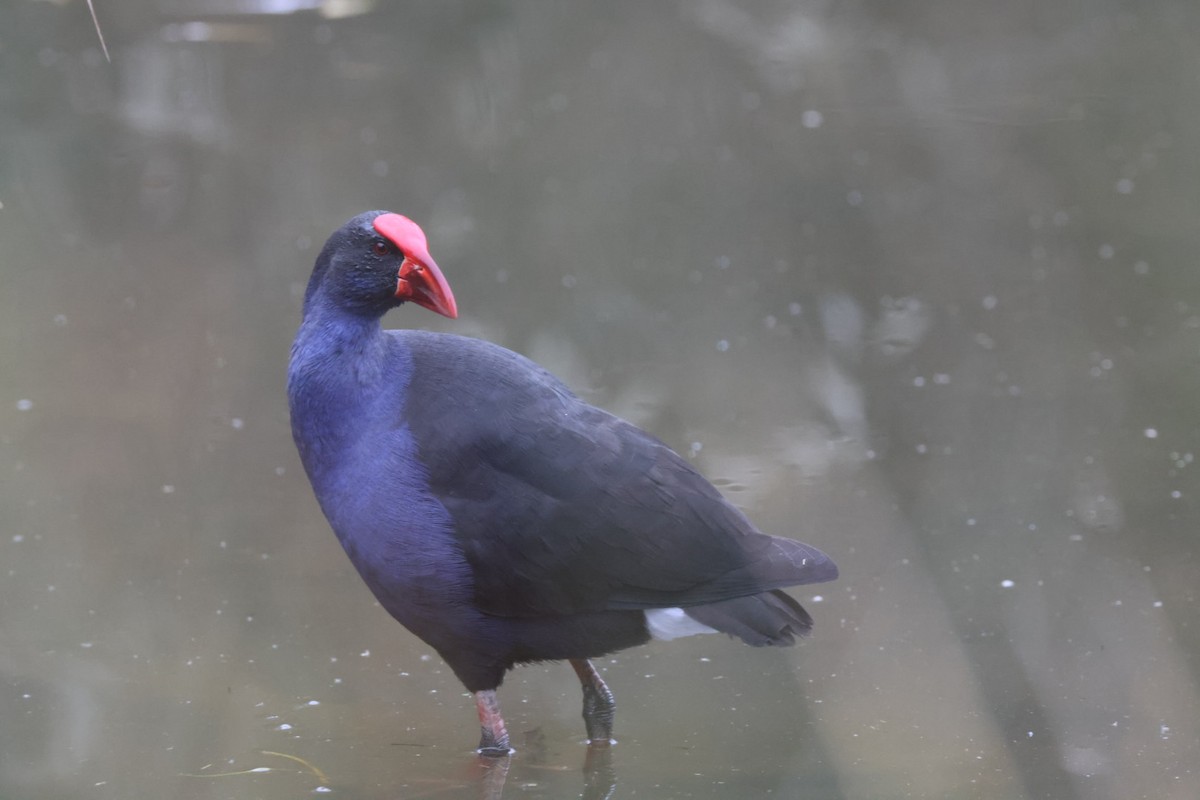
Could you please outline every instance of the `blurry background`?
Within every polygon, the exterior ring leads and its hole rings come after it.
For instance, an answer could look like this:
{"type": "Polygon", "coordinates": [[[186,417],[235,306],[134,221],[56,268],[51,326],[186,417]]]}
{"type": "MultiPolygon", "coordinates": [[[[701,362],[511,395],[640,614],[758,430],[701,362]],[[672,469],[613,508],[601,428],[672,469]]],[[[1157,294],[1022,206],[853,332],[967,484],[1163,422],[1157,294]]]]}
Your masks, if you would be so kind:
{"type": "Polygon", "coordinates": [[[1191,0],[899,4],[725,0],[595,3],[326,0],[95,0],[113,62],[106,63],[85,4],[0,0],[0,797],[287,797],[325,788],[346,797],[473,797],[486,792],[469,751],[478,736],[472,704],[448,668],[373,603],[321,518],[290,442],[283,378],[303,287],[322,240],[354,212],[387,207],[417,219],[460,302],[457,323],[411,309],[387,321],[481,335],[539,359],[593,401],[638,421],[687,455],[766,530],[811,541],[839,561],[842,579],[796,593],[818,621],[813,637],[794,650],[758,651],[713,636],[646,646],[600,662],[620,706],[610,774],[585,773],[577,684],[565,665],[523,667],[499,693],[518,747],[506,791],[524,797],[1189,798],[1200,796],[1200,646],[1197,526],[1200,375],[1200,7],[1191,0]]]}

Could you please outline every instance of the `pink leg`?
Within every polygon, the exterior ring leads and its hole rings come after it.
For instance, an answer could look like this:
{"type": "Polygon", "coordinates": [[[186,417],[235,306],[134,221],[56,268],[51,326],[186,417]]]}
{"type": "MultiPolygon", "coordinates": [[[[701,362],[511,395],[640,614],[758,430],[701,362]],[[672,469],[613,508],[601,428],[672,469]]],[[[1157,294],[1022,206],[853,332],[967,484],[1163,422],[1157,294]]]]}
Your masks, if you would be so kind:
{"type": "Polygon", "coordinates": [[[615,713],[615,700],[612,693],[589,661],[584,659],[570,659],[569,662],[579,678],[583,692],[583,715],[590,745],[604,746],[616,743],[611,737],[615,713]]]}
{"type": "Polygon", "coordinates": [[[512,751],[509,746],[509,736],[501,714],[495,690],[485,690],[474,693],[481,727],[481,738],[478,750],[481,755],[496,757],[509,755],[512,751]]]}

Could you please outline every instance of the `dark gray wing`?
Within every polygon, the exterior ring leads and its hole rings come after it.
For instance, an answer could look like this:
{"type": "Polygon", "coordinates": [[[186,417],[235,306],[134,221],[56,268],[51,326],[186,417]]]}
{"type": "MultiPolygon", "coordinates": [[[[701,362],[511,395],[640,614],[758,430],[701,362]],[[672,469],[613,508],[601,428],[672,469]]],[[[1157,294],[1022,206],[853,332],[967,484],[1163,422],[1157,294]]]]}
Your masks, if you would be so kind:
{"type": "Polygon", "coordinates": [[[646,432],[573,396],[554,376],[519,355],[478,340],[410,333],[405,338],[414,355],[414,377],[404,413],[428,473],[430,489],[448,511],[474,576],[476,604],[490,613],[508,616],[531,616],[605,610],[701,605],[794,585],[832,580],[838,572],[830,558],[804,543],[762,534],[683,458],[646,432]]]}

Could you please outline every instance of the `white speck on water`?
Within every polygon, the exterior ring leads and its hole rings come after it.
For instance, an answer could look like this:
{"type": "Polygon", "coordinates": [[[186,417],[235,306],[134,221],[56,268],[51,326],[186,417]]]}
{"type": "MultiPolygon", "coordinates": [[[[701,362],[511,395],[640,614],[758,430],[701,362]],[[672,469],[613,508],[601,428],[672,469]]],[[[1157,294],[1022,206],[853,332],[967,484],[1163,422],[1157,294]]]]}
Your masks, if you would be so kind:
{"type": "Polygon", "coordinates": [[[277,466],[274,470],[275,476],[283,476],[287,470],[282,466],[277,466]]]}
{"type": "Polygon", "coordinates": [[[1112,258],[1115,254],[1115,248],[1109,244],[1102,244],[1098,250],[1098,254],[1101,259],[1108,260],[1112,258]]]}
{"type": "Polygon", "coordinates": [[[1144,438],[1152,439],[1156,439],[1158,436],[1158,431],[1154,428],[1146,428],[1143,432],[1144,438]]]}
{"type": "Polygon", "coordinates": [[[1007,389],[1008,395],[1015,397],[1021,395],[1022,389],[1017,385],[1012,383],[1007,389]]]}
{"type": "Polygon", "coordinates": [[[808,129],[814,129],[818,128],[822,125],[824,120],[823,115],[820,111],[813,109],[803,111],[801,118],[801,122],[802,126],[808,129]]]}
{"type": "Polygon", "coordinates": [[[719,269],[725,270],[731,266],[731,260],[729,256],[725,255],[720,255],[715,260],[715,266],[719,269]]]}
{"type": "Polygon", "coordinates": [[[1072,534],[1067,538],[1072,542],[1079,542],[1084,540],[1082,534],[1074,533],[1076,534],[1072,534]]]}
{"type": "Polygon", "coordinates": [[[698,441],[692,441],[689,447],[689,454],[693,457],[697,455],[701,452],[703,448],[703,444],[698,441]]]}
{"type": "Polygon", "coordinates": [[[975,518],[968,518],[966,521],[967,526],[971,527],[976,526],[977,522],[975,518]]]}
{"type": "Polygon", "coordinates": [[[926,383],[926,379],[922,376],[918,376],[913,379],[913,385],[918,388],[924,387],[926,383]]]}
{"type": "Polygon", "coordinates": [[[1012,588],[1015,586],[1015,582],[1010,579],[1005,579],[1000,582],[1000,586],[1003,588],[1012,588]]]}
{"type": "Polygon", "coordinates": [[[288,723],[282,723],[277,726],[276,730],[283,731],[289,731],[293,729],[292,725],[288,723]]]}
{"type": "Polygon", "coordinates": [[[1141,275],[1147,275],[1150,269],[1149,265],[1145,260],[1140,260],[1133,265],[1134,274],[1141,275]]]}
{"type": "Polygon", "coordinates": [[[495,275],[496,282],[502,284],[506,283],[509,279],[510,275],[509,271],[505,269],[498,269],[495,275]]]}
{"type": "Polygon", "coordinates": [[[23,398],[16,401],[16,409],[19,411],[28,411],[32,409],[34,404],[32,400],[23,398]]]}
{"type": "Polygon", "coordinates": [[[1134,180],[1127,178],[1121,178],[1116,183],[1115,187],[1117,192],[1121,194],[1131,194],[1134,188],[1134,180]]]}
{"type": "Polygon", "coordinates": [[[270,773],[272,768],[268,767],[255,767],[247,771],[254,773],[270,773]]]}
{"type": "Polygon", "coordinates": [[[939,385],[949,385],[951,382],[951,376],[946,373],[935,373],[933,376],[933,383],[939,385]]]}
{"type": "Polygon", "coordinates": [[[53,316],[53,323],[57,326],[61,327],[65,327],[68,323],[68,319],[66,315],[61,313],[53,316]]]}
{"type": "Polygon", "coordinates": [[[774,315],[767,315],[764,319],[764,324],[767,329],[773,329],[776,327],[778,320],[774,315]]]}
{"type": "Polygon", "coordinates": [[[1170,727],[1164,724],[1160,724],[1160,737],[1163,739],[1168,739],[1170,735],[1170,727]]]}
{"type": "Polygon", "coordinates": [[[428,662],[432,660],[432,656],[428,654],[422,654],[418,659],[423,662],[428,662]]]}
{"type": "Polygon", "coordinates": [[[84,649],[89,649],[93,647],[93,642],[88,641],[90,642],[84,642],[80,643],[80,647],[84,649]]]}
{"type": "Polygon", "coordinates": [[[313,793],[328,793],[332,792],[332,788],[328,786],[321,785],[313,789],[313,793]]]}
{"type": "Polygon", "coordinates": [[[847,200],[848,204],[854,207],[858,207],[862,205],[863,201],[863,194],[858,190],[852,190],[847,193],[847,200]]]}
{"type": "Polygon", "coordinates": [[[320,706],[320,701],[318,700],[312,699],[314,700],[309,700],[306,705],[310,707],[320,706]]]}
{"type": "Polygon", "coordinates": [[[241,418],[235,417],[230,420],[230,425],[236,430],[241,430],[244,426],[244,420],[241,418]]]}
{"type": "Polygon", "coordinates": [[[371,170],[375,176],[382,178],[387,176],[389,172],[389,165],[387,161],[381,160],[375,160],[371,166],[371,170]]]}
{"type": "Polygon", "coordinates": [[[985,349],[990,350],[994,348],[995,344],[994,339],[985,333],[981,332],[974,337],[977,344],[985,349]]]}
{"type": "Polygon", "coordinates": [[[716,349],[720,352],[725,352],[729,350],[729,344],[728,340],[723,339],[716,342],[716,349]]]}
{"type": "Polygon", "coordinates": [[[307,251],[312,245],[312,241],[310,237],[302,235],[297,237],[294,243],[295,248],[299,251],[307,251]]]}
{"type": "Polygon", "coordinates": [[[1064,227],[1070,220],[1069,214],[1067,212],[1060,210],[1061,211],[1056,211],[1052,217],[1052,223],[1058,227],[1064,227]]]}
{"type": "Polygon", "coordinates": [[[32,698],[32,694],[28,693],[24,693],[23,695],[22,693],[22,699],[30,699],[32,698]]]}
{"type": "Polygon", "coordinates": [[[1152,607],[1157,608],[1162,608],[1163,606],[1163,601],[1155,601],[1152,603],[1152,607]]]}
{"type": "Polygon", "coordinates": [[[219,548],[223,549],[227,549],[227,542],[223,540],[218,543],[219,548]]]}
{"type": "Polygon", "coordinates": [[[12,541],[15,543],[19,543],[23,542],[25,538],[23,534],[16,534],[12,536],[12,541]]]}
{"type": "Polygon", "coordinates": [[[798,302],[791,302],[788,306],[788,311],[791,316],[800,316],[803,310],[802,305],[798,302]]]}
{"type": "Polygon", "coordinates": [[[573,275],[564,275],[561,280],[561,283],[564,288],[570,289],[576,287],[578,282],[577,278],[573,275]]]}
{"type": "Polygon", "coordinates": [[[998,300],[996,296],[992,295],[987,295],[982,299],[981,304],[985,310],[994,310],[998,304],[998,300]]]}
{"type": "Polygon", "coordinates": [[[927,444],[919,444],[915,446],[916,453],[923,455],[927,453],[928,449],[927,444]]]}
{"type": "Polygon", "coordinates": [[[1180,490],[1173,490],[1170,494],[1172,499],[1179,499],[1183,496],[1180,490]]]}
{"type": "Polygon", "coordinates": [[[47,592],[54,592],[56,589],[55,585],[47,585],[47,592]]]}
{"type": "Polygon", "coordinates": [[[361,657],[365,658],[370,656],[372,652],[368,649],[364,649],[360,654],[360,658],[361,657]]]}
{"type": "Polygon", "coordinates": [[[1027,731],[1027,737],[1029,738],[1033,738],[1034,736],[1034,732],[1032,731],[1027,731]]]}
{"type": "Polygon", "coordinates": [[[1028,524],[1027,529],[1032,532],[1036,532],[1038,528],[1036,524],[1035,523],[1032,523],[1028,524]]]}
{"type": "Polygon", "coordinates": [[[815,595],[811,597],[811,602],[818,603],[823,602],[824,598],[823,595],[815,595]]]}
{"type": "Polygon", "coordinates": [[[163,494],[173,494],[176,490],[176,486],[169,484],[164,484],[161,489],[163,494]]]}

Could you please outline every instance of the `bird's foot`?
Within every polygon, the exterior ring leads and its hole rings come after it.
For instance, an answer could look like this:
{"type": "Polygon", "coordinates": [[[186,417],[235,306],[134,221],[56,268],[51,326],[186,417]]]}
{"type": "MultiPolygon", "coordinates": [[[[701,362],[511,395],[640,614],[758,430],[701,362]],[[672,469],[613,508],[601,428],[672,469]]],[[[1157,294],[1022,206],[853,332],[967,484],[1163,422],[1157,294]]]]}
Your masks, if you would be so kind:
{"type": "Polygon", "coordinates": [[[607,746],[615,744],[612,733],[615,716],[615,699],[611,691],[596,671],[592,664],[586,660],[571,660],[571,664],[580,680],[583,694],[583,709],[582,713],[590,746],[607,746]]]}
{"type": "Polygon", "coordinates": [[[513,751],[510,747],[508,732],[501,714],[495,690],[484,690],[474,693],[481,727],[481,737],[478,751],[481,756],[490,757],[502,757],[511,755],[513,751]]]}

